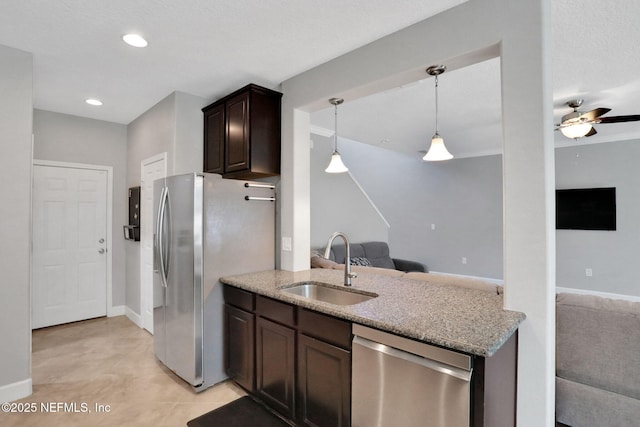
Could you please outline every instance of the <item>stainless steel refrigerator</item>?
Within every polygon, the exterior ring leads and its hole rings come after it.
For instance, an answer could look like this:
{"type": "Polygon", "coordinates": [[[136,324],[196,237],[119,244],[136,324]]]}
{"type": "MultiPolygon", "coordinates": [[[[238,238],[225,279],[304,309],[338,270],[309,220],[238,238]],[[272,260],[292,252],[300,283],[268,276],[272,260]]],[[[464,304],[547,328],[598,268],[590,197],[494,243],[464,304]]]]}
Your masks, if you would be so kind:
{"type": "Polygon", "coordinates": [[[169,368],[199,391],[226,379],[223,363],[223,301],[221,285],[217,279],[222,276],[273,269],[275,262],[275,207],[273,186],[269,184],[223,179],[220,175],[195,173],[168,177],[154,182],[154,310],[154,348],[157,358],[169,368]]]}

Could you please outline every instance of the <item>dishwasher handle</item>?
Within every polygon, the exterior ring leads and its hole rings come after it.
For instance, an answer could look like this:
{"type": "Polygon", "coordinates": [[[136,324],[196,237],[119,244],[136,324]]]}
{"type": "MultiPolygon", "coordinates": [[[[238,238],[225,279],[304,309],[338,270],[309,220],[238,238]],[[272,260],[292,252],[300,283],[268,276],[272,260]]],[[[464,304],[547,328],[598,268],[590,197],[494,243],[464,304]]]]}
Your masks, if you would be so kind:
{"type": "Polygon", "coordinates": [[[387,354],[392,357],[400,358],[409,362],[414,363],[441,373],[452,376],[470,383],[472,375],[472,370],[466,370],[442,363],[391,347],[384,344],[378,343],[359,336],[354,336],[353,341],[353,345],[360,345],[375,351],[387,354]]]}

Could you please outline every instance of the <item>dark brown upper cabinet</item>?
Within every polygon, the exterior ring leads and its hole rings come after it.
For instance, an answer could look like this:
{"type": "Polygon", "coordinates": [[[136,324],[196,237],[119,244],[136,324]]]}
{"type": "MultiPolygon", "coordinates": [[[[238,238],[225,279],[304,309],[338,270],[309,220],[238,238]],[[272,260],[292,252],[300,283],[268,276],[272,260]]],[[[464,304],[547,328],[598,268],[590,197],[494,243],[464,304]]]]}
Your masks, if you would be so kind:
{"type": "Polygon", "coordinates": [[[226,178],[251,179],[280,175],[281,133],[281,93],[254,84],[250,84],[202,109],[204,116],[204,172],[221,174],[226,178]]]}

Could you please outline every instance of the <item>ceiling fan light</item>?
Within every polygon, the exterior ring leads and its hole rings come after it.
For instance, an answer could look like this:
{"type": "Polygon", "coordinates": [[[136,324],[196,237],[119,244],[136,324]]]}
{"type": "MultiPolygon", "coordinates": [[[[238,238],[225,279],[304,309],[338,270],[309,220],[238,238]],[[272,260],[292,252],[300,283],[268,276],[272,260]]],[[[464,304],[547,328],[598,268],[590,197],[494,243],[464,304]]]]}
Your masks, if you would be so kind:
{"type": "Polygon", "coordinates": [[[440,161],[452,159],[453,155],[448,151],[444,143],[444,139],[440,135],[436,133],[432,138],[430,148],[422,159],[425,161],[440,161]]]}
{"type": "Polygon", "coordinates": [[[570,138],[575,139],[586,136],[591,130],[593,126],[589,123],[579,123],[575,124],[561,127],[560,130],[564,136],[570,138]]]}
{"type": "Polygon", "coordinates": [[[325,170],[326,173],[343,173],[348,171],[348,169],[343,162],[340,155],[338,151],[333,151],[330,162],[328,166],[325,170]]]}

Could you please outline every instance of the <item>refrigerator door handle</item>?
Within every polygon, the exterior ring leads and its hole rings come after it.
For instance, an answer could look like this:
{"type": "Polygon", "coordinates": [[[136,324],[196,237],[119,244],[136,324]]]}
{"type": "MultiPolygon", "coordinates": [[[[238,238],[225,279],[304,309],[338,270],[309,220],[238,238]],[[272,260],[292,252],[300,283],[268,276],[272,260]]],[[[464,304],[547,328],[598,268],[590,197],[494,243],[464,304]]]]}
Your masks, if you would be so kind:
{"type": "Polygon", "coordinates": [[[168,191],[166,187],[163,187],[161,194],[161,198],[159,206],[158,221],[157,239],[158,245],[159,272],[161,278],[162,286],[166,288],[167,286],[167,280],[166,263],[164,249],[166,236],[164,232],[164,226],[166,206],[167,196],[168,191]]]}
{"type": "Polygon", "coordinates": [[[245,196],[245,200],[248,201],[265,201],[274,202],[276,201],[275,197],[261,197],[249,196],[245,196]]]}
{"type": "Polygon", "coordinates": [[[153,238],[153,251],[154,249],[153,258],[154,262],[153,263],[154,273],[160,273],[160,226],[162,205],[162,201],[164,194],[164,186],[161,190],[159,203],[155,223],[155,228],[153,238]]]}
{"type": "Polygon", "coordinates": [[[168,280],[169,270],[171,259],[171,254],[172,230],[171,223],[172,225],[171,214],[171,205],[170,200],[169,189],[167,186],[165,193],[164,201],[163,218],[163,224],[165,221],[167,225],[166,229],[167,231],[165,236],[168,242],[166,245],[166,252],[163,248],[163,259],[164,263],[163,268],[164,273],[165,289],[168,285],[168,280]]]}

